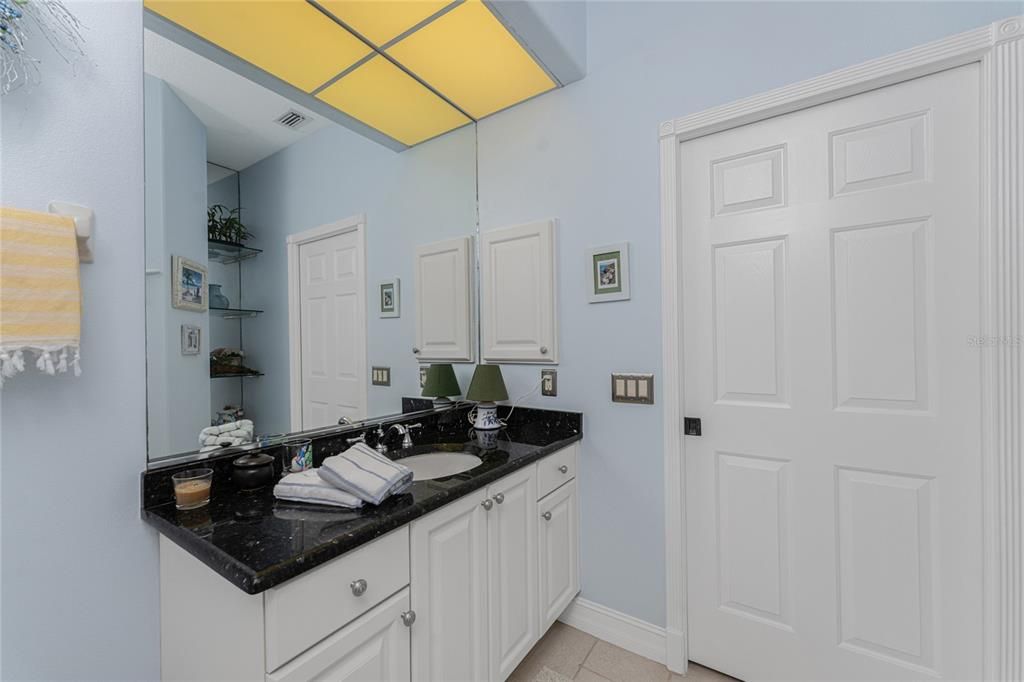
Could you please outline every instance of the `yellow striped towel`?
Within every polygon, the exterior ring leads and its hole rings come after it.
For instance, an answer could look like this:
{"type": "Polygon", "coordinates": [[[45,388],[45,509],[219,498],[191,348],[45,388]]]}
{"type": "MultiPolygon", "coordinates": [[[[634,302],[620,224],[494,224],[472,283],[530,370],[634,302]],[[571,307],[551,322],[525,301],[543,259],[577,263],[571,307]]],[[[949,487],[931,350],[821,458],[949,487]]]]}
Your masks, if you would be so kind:
{"type": "Polygon", "coordinates": [[[81,305],[77,241],[74,221],[72,217],[0,207],[0,384],[25,368],[24,353],[29,351],[37,354],[36,368],[50,375],[67,370],[70,363],[75,375],[79,376],[81,305]]]}

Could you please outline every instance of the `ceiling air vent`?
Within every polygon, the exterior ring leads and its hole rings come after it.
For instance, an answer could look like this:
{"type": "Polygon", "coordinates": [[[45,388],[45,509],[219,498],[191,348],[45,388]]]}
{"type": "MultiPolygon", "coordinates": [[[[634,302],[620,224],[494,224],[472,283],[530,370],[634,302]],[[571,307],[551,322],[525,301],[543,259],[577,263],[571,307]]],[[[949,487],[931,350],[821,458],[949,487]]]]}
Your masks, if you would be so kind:
{"type": "Polygon", "coordinates": [[[293,110],[290,110],[275,120],[276,122],[288,128],[297,129],[303,126],[309,121],[308,117],[293,110]]]}

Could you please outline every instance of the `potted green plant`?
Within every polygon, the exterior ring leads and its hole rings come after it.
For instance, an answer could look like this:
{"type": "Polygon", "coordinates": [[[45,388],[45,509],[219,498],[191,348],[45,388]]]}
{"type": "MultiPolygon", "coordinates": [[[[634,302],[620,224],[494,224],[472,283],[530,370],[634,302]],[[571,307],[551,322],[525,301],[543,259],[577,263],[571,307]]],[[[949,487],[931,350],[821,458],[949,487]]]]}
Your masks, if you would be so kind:
{"type": "Polygon", "coordinates": [[[221,203],[208,207],[208,239],[242,245],[245,240],[252,238],[252,234],[247,231],[240,219],[241,207],[230,209],[221,203]]]}

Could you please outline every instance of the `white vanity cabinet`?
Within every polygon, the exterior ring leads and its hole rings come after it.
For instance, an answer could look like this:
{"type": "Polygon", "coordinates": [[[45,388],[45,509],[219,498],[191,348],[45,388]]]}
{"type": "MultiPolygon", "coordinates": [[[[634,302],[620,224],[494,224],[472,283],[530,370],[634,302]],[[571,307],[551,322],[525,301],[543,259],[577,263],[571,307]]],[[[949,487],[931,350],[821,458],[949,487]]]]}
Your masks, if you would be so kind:
{"type": "Polygon", "coordinates": [[[419,682],[449,680],[487,680],[487,513],[483,505],[491,500],[483,489],[461,498],[411,523],[411,576],[414,581],[412,607],[417,619],[412,636],[412,680],[419,682]]]}
{"type": "Polygon", "coordinates": [[[412,631],[412,682],[431,682],[441,680],[505,680],[579,591],[578,556],[578,509],[574,475],[578,466],[579,444],[574,444],[498,481],[412,523],[411,544],[413,607],[418,619],[412,631]],[[538,488],[541,480],[551,488],[538,488]]]}
{"type": "Polygon", "coordinates": [[[468,236],[417,247],[414,266],[415,310],[415,344],[412,351],[419,362],[445,361],[452,362],[474,360],[473,313],[471,265],[472,241],[468,236]]]}
{"type": "Polygon", "coordinates": [[[480,273],[482,357],[490,362],[558,363],[558,324],[556,302],[556,284],[555,223],[552,219],[533,223],[483,231],[481,237],[480,273]]]}
{"type": "Polygon", "coordinates": [[[302,682],[308,680],[330,680],[334,682],[376,680],[409,680],[410,660],[409,654],[410,628],[403,623],[408,617],[410,605],[409,588],[407,587],[358,619],[327,638],[276,671],[266,675],[267,682],[302,682]]]}
{"type": "Polygon", "coordinates": [[[541,629],[546,631],[571,602],[579,591],[579,552],[577,539],[579,523],[578,500],[574,479],[543,498],[538,506],[540,519],[539,534],[540,595],[541,629]]]}
{"type": "Polygon", "coordinates": [[[257,595],[246,594],[161,534],[161,671],[163,679],[260,679],[275,682],[321,679],[420,682],[505,680],[579,591],[578,510],[575,475],[578,467],[579,444],[573,444],[350,552],[257,595]]]}

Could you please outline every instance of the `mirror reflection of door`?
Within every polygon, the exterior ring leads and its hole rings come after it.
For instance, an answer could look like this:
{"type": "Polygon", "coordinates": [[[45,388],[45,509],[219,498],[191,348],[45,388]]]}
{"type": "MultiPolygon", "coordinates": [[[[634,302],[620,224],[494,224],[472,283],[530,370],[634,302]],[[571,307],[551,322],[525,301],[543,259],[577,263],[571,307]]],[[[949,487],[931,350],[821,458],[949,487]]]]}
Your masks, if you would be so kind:
{"type": "MultiPolygon", "coordinates": [[[[362,223],[353,226],[341,225],[329,229],[328,235],[308,242],[302,234],[293,240],[298,251],[298,321],[300,342],[292,345],[292,352],[301,354],[298,359],[293,358],[292,367],[300,367],[299,421],[291,426],[298,431],[336,424],[341,417],[357,420],[367,417],[365,252],[362,223]]],[[[322,233],[325,228],[318,228],[310,232],[322,233]]]]}

